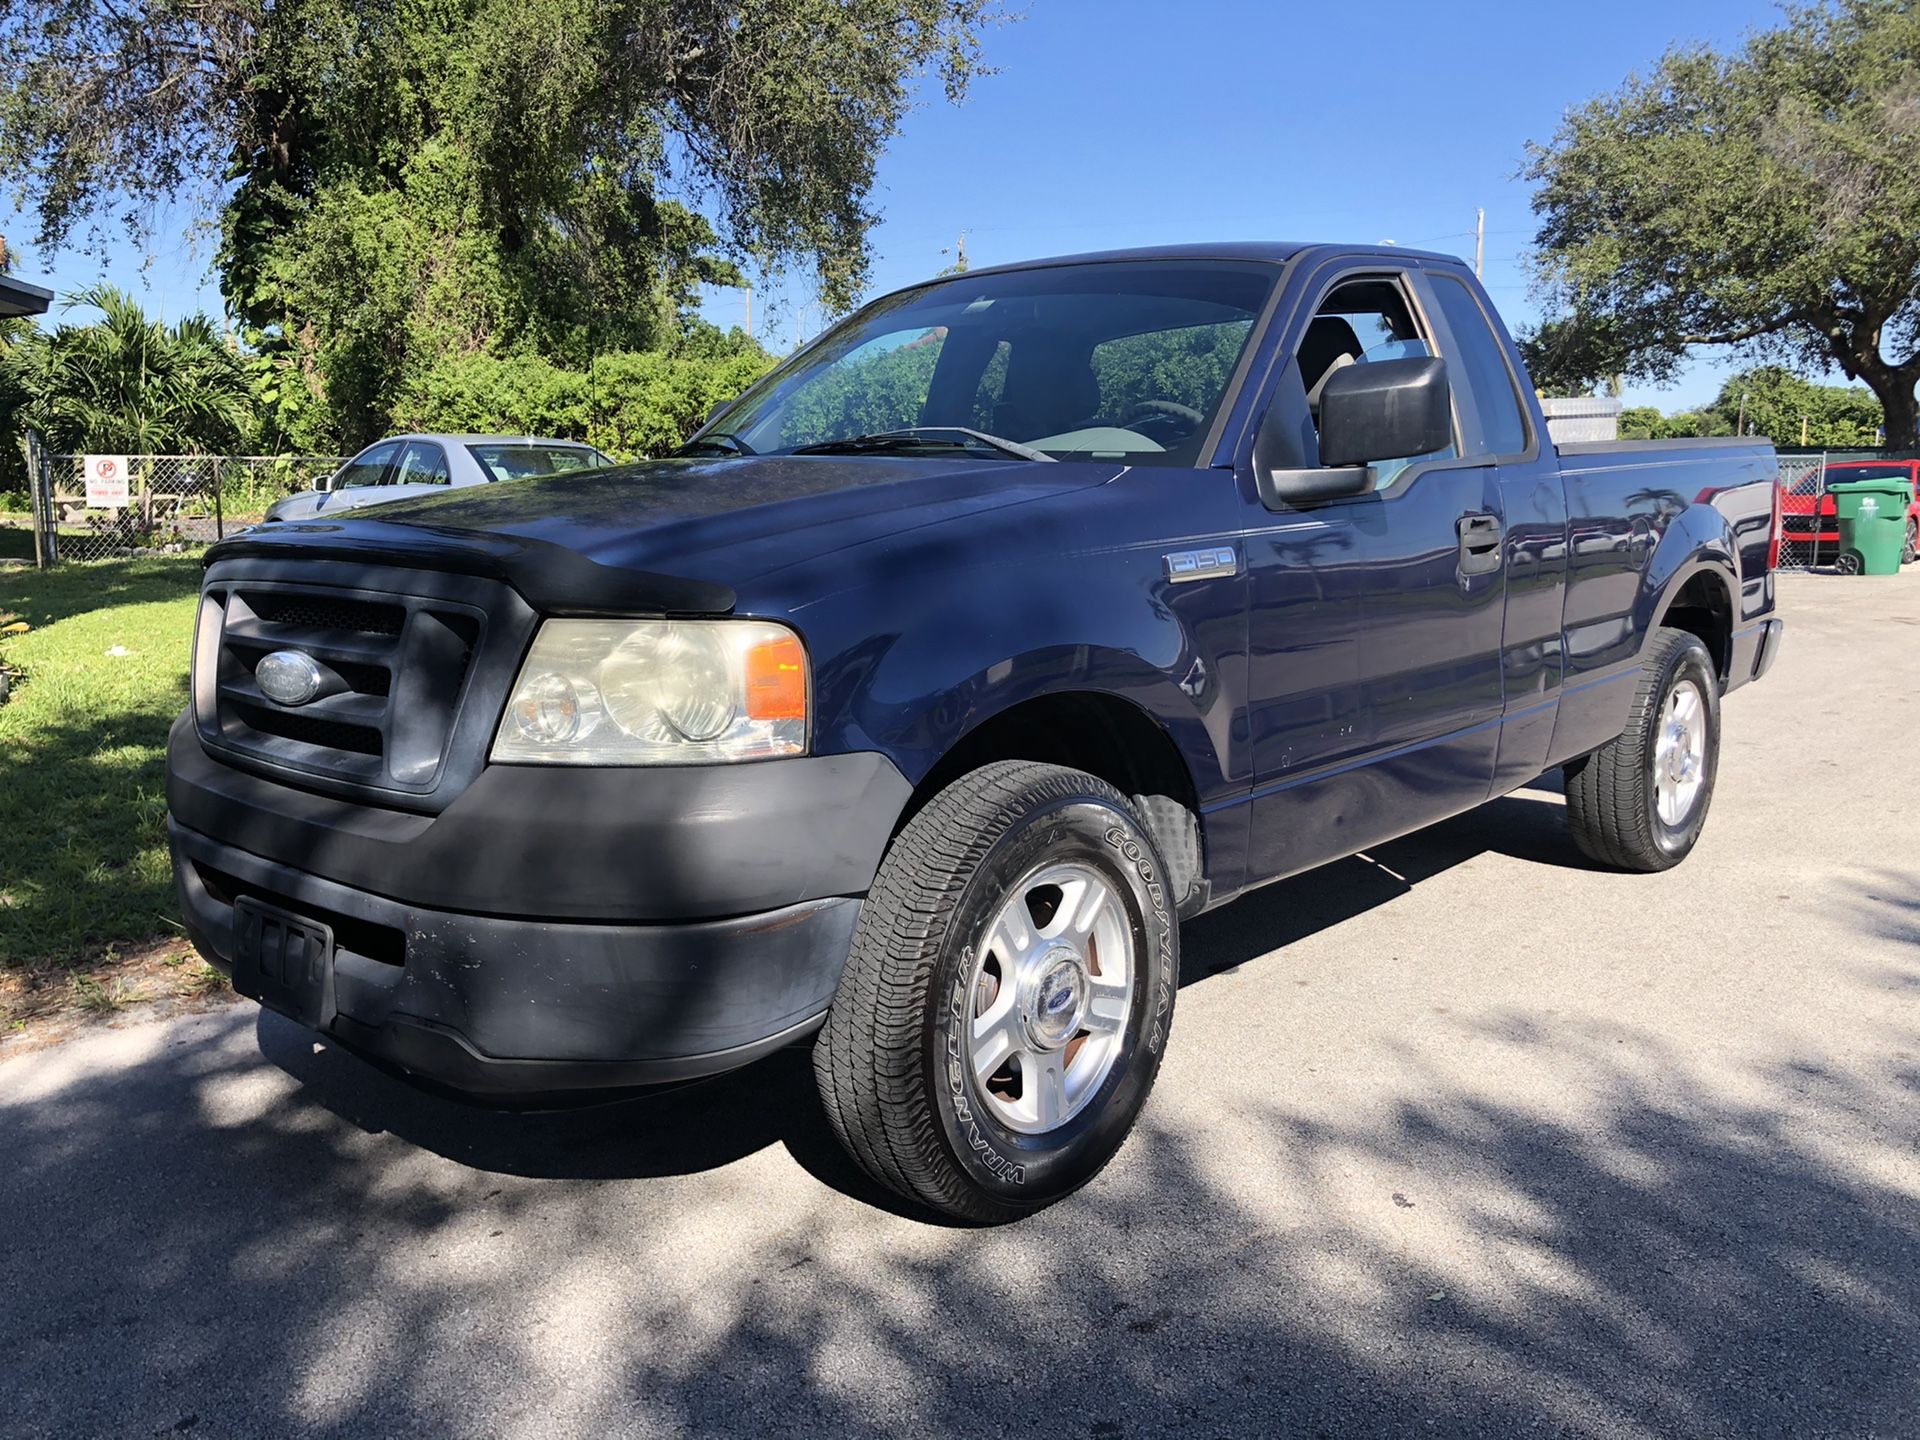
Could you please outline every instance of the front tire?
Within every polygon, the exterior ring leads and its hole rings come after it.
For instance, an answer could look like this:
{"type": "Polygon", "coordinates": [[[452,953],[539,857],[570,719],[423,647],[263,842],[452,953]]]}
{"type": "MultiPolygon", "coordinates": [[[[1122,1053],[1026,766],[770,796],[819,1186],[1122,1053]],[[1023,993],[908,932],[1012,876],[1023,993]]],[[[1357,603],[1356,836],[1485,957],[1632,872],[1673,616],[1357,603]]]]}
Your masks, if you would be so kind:
{"type": "Polygon", "coordinates": [[[813,1055],[816,1077],[829,1122],[851,1155],[876,1180],[909,1199],[971,1222],[1011,1221],[1060,1199],[1094,1178],[1125,1140],[1154,1083],[1172,1016],[1178,973],[1178,928],[1159,853],[1125,798],[1096,777],[1055,766],[1015,761],[986,765],[943,789],[894,839],[862,908],[847,966],[813,1055]]]}
{"type": "Polygon", "coordinates": [[[1651,639],[1626,728],[1619,737],[1564,769],[1566,803],[1573,836],[1581,851],[1594,861],[1628,871],[1655,872],[1674,867],[1692,851],[1704,826],[1716,778],[1720,731],[1719,688],[1709,652],[1698,637],[1678,629],[1660,628],[1651,639]]]}
{"type": "Polygon", "coordinates": [[[1913,563],[1920,552],[1920,520],[1910,518],[1907,523],[1905,538],[1899,564],[1908,565],[1913,563]]]}

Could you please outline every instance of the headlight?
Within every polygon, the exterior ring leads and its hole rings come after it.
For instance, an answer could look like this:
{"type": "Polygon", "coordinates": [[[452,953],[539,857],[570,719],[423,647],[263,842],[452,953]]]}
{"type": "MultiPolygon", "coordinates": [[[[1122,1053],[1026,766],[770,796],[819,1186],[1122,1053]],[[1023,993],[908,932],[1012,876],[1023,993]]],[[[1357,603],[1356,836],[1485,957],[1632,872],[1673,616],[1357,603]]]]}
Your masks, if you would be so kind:
{"type": "Polygon", "coordinates": [[[809,683],[806,656],[797,635],[779,624],[744,620],[692,621],[564,620],[544,621],[511,693],[490,757],[494,762],[593,765],[695,764],[804,754],[807,738],[809,683]]]}

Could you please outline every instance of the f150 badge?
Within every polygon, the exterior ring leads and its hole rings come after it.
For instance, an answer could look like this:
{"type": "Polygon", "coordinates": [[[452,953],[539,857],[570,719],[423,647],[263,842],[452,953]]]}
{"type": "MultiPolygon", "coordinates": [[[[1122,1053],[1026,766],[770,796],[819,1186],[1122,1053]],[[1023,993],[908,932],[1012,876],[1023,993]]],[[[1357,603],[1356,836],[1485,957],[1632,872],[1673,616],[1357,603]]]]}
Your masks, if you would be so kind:
{"type": "Polygon", "coordinates": [[[1237,551],[1232,547],[1218,547],[1169,553],[1165,557],[1170,583],[1182,583],[1204,579],[1228,577],[1237,573],[1237,551]]]}

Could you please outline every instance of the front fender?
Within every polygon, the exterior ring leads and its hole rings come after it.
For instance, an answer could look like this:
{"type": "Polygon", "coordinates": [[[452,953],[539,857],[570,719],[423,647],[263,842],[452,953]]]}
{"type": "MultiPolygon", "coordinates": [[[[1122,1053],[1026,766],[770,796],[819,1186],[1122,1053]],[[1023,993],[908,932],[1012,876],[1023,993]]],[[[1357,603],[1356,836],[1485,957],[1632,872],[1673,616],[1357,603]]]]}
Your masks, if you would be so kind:
{"type": "Polygon", "coordinates": [[[817,752],[879,750],[916,784],[970,731],[1017,704],[1054,694],[1091,693],[1117,697],[1137,707],[1168,733],[1184,757],[1203,805],[1245,785],[1234,746],[1235,699],[1244,692],[1245,576],[1170,586],[1156,545],[1056,557],[1039,573],[1026,566],[981,565],[923,574],[918,581],[864,587],[809,606],[796,615],[814,655],[817,752]]]}

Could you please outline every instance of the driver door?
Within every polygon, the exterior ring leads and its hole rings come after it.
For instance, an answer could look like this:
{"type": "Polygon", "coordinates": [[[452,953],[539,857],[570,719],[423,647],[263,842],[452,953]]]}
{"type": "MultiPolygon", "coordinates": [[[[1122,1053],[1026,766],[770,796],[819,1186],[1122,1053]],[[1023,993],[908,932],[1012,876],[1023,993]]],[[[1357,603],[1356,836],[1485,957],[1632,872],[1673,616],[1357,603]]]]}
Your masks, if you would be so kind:
{"type": "MultiPolygon", "coordinates": [[[[1249,879],[1273,878],[1345,855],[1478,804],[1490,793],[1503,701],[1501,654],[1505,585],[1500,549],[1501,499],[1493,468],[1461,457],[1460,391],[1455,384],[1454,444],[1435,454],[1398,457],[1378,464],[1373,493],[1267,509],[1247,474],[1243,488],[1254,512],[1246,541],[1251,585],[1249,700],[1254,772],[1249,879]]],[[[1319,394],[1330,374],[1344,366],[1443,352],[1410,270],[1346,263],[1311,276],[1285,342],[1290,357],[1268,402],[1297,416],[1298,464],[1316,466],[1319,394]]]]}

